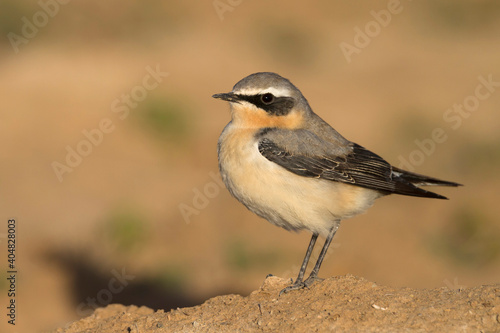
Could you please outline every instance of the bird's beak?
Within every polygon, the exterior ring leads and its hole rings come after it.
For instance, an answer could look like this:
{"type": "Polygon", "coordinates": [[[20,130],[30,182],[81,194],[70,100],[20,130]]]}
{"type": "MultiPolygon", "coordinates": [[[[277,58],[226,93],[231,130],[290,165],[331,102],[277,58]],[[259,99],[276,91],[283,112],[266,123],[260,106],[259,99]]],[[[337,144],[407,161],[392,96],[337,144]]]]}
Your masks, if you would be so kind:
{"type": "Polygon", "coordinates": [[[224,93],[216,94],[211,97],[215,98],[225,100],[225,101],[239,103],[240,99],[240,98],[238,95],[231,92],[227,93],[224,93]]]}

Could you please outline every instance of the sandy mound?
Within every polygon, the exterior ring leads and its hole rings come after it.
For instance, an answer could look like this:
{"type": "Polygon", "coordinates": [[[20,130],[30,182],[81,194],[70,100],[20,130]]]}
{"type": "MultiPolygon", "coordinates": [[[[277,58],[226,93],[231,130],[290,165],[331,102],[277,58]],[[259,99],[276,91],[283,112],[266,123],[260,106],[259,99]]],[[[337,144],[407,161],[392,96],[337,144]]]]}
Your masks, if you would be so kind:
{"type": "Polygon", "coordinates": [[[66,328],[59,328],[56,332],[235,332],[251,331],[280,332],[297,331],[295,332],[358,331],[383,332],[390,331],[411,331],[440,332],[463,331],[500,331],[500,285],[485,286],[456,290],[444,288],[428,290],[419,290],[407,288],[397,289],[381,286],[361,278],[348,275],[339,277],[332,277],[314,285],[309,289],[294,292],[278,297],[279,291],[291,281],[272,276],[267,278],[260,289],[251,293],[247,298],[237,295],[228,295],[215,297],[198,306],[187,308],[180,308],[167,312],[161,310],[155,311],[146,307],[126,306],[117,304],[96,310],[94,314],[71,324],[66,328]]]}

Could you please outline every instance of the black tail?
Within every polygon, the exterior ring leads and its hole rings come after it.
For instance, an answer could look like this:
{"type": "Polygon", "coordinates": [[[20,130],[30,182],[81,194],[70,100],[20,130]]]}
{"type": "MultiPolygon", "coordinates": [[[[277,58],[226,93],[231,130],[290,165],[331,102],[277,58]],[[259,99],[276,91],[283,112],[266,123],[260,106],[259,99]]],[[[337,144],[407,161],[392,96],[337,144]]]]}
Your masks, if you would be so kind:
{"type": "Polygon", "coordinates": [[[396,187],[394,193],[404,195],[432,198],[443,199],[448,199],[446,197],[433,192],[424,190],[419,187],[422,186],[461,186],[463,185],[455,182],[446,181],[435,178],[422,175],[404,170],[392,166],[394,180],[396,181],[396,187]]]}

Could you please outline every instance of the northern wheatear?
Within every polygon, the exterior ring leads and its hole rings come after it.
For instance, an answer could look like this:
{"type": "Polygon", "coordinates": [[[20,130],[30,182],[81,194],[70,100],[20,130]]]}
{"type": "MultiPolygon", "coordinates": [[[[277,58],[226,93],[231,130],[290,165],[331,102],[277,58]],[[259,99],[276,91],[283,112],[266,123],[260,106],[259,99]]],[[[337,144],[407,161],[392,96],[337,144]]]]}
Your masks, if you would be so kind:
{"type": "Polygon", "coordinates": [[[317,279],[317,275],[328,248],[342,220],[363,212],[371,206],[376,198],[390,194],[398,194],[421,197],[447,199],[441,195],[419,188],[424,185],[459,186],[454,182],[444,181],[410,172],[392,166],[379,156],[357,144],[346,139],[313,112],[304,96],[290,81],[274,73],[264,72],[249,75],[237,83],[229,93],[216,94],[212,97],[230,102],[231,120],[224,129],[218,141],[218,155],[220,172],[223,180],[230,193],[251,211],[270,222],[287,230],[309,230],[313,234],[296,281],[279,293],[310,286],[317,279]],[[304,274],[318,235],[322,235],[326,240],[315,266],[307,279],[303,281],[304,274]]]}

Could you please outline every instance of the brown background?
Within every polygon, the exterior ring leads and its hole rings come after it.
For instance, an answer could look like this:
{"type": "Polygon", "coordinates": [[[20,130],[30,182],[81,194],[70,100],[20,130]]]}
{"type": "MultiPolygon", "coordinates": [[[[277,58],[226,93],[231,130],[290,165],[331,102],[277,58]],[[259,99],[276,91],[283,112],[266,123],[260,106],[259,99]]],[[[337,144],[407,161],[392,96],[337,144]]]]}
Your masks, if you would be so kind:
{"type": "Polygon", "coordinates": [[[211,98],[211,94],[229,91],[238,80],[256,71],[274,71],[288,78],[301,89],[315,111],[348,138],[372,150],[398,166],[401,157],[425,156],[415,171],[466,184],[460,189],[437,189],[451,201],[430,200],[393,196],[379,200],[369,212],[343,223],[320,273],[323,277],[350,273],[387,286],[460,288],[498,282],[500,257],[498,213],[500,150],[500,89],[495,90],[455,129],[442,117],[447,110],[475,93],[481,76],[500,83],[500,5],[495,1],[401,1],[396,13],[348,63],[339,45],[344,42],[353,45],[357,27],[363,30],[375,20],[370,11],[388,10],[388,1],[345,2],[235,1],[220,0],[228,10],[218,14],[213,1],[195,2],[76,1],[59,5],[57,13],[16,51],[8,37],[10,32],[22,37],[23,26],[42,10],[38,2],[3,1],[0,7],[0,89],[1,93],[0,148],[0,247],[0,308],[7,305],[6,260],[7,218],[17,218],[18,305],[16,330],[8,325],[2,309],[0,330],[23,332],[59,327],[90,313],[92,300],[101,307],[111,302],[165,309],[198,304],[211,296],[230,293],[246,294],[260,286],[268,272],[283,277],[295,277],[310,237],[309,233],[292,234],[275,227],[251,214],[218,185],[216,141],[229,118],[228,105],[211,98]],[[51,163],[65,163],[67,145],[74,149],[86,139],[82,131],[95,129],[103,119],[109,119],[114,126],[71,173],[65,173],[60,183],[51,163]],[[122,120],[112,107],[141,85],[149,67],[169,73],[155,89],[122,120]],[[416,141],[428,140],[435,129],[442,128],[448,138],[427,155],[418,152],[416,141]],[[129,276],[118,293],[114,278],[119,271],[129,276]],[[185,219],[179,208],[196,205],[196,213],[185,219]],[[207,190],[210,197],[203,201],[197,193],[207,190]]]}

